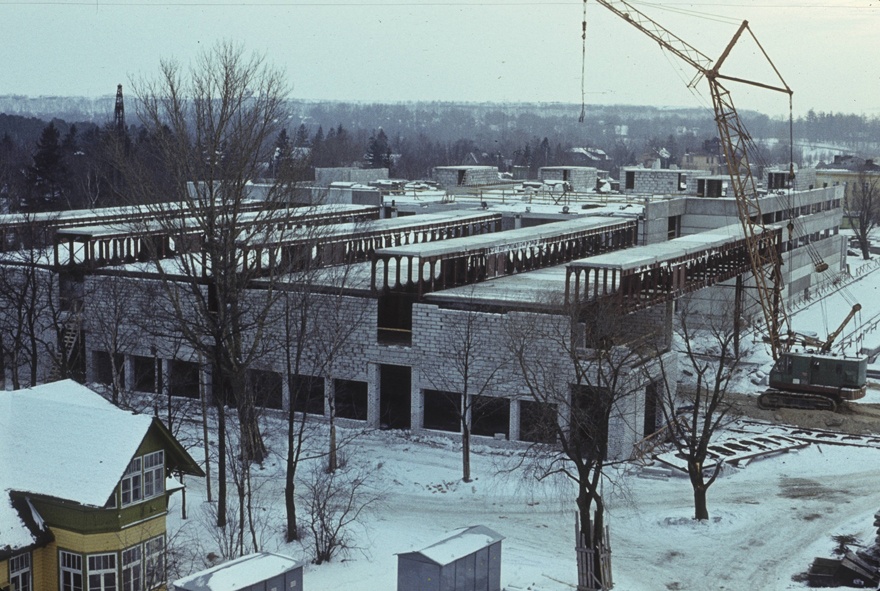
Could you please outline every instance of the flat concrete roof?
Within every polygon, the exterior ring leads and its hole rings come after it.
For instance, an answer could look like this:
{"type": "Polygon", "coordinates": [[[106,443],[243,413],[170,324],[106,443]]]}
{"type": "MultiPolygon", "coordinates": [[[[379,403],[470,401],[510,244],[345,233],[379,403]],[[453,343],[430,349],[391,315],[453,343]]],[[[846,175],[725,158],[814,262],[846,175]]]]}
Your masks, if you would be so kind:
{"type": "Polygon", "coordinates": [[[593,229],[599,229],[627,223],[626,219],[616,218],[579,216],[571,219],[517,229],[445,240],[384,248],[375,250],[378,255],[426,258],[447,255],[465,255],[472,252],[502,251],[519,246],[593,229]]]}

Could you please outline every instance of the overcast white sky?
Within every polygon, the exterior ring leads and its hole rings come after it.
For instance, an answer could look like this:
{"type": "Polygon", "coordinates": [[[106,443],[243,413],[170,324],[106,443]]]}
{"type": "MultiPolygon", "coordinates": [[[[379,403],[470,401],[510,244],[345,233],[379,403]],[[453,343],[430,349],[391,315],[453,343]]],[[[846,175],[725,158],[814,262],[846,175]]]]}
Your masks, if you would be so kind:
{"type": "MultiPolygon", "coordinates": [[[[506,101],[579,103],[581,96],[581,1],[429,0],[156,0],[57,0],[0,0],[0,94],[95,96],[113,94],[117,83],[157,72],[160,57],[173,57],[187,64],[200,49],[219,40],[239,40],[286,70],[295,98],[376,101],[506,101]]],[[[792,89],[796,115],[811,109],[880,115],[880,68],[876,67],[879,46],[880,12],[877,0],[679,0],[659,3],[632,3],[712,58],[719,55],[742,19],[746,19],[792,89]]],[[[587,104],[643,104],[663,106],[710,106],[704,81],[693,94],[685,87],[693,71],[593,0],[587,0],[587,104]]],[[[738,59],[731,59],[728,73],[772,82],[773,75],[748,39],[738,44],[738,59]]],[[[732,89],[737,106],[775,114],[787,113],[788,102],[781,94],[732,89]]]]}

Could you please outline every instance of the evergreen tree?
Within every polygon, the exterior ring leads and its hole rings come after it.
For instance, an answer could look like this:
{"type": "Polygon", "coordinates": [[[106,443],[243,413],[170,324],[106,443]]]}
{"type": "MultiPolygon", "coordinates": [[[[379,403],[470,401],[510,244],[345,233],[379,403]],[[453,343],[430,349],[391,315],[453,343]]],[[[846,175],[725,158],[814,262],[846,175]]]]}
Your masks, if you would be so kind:
{"type": "Polygon", "coordinates": [[[367,153],[365,157],[367,168],[391,168],[391,150],[388,138],[384,131],[380,128],[377,133],[371,136],[369,140],[367,153]]]}
{"type": "Polygon", "coordinates": [[[41,210],[50,210],[57,208],[64,195],[64,187],[68,179],[68,172],[60,139],[60,132],[51,121],[44,129],[37,143],[36,151],[33,157],[33,163],[28,169],[27,173],[29,184],[32,190],[30,200],[26,207],[30,209],[41,210]]]}
{"type": "Polygon", "coordinates": [[[277,177],[277,173],[280,167],[291,158],[291,151],[290,140],[286,128],[282,128],[278,134],[275,142],[275,146],[271,165],[273,177],[277,177]]]}
{"type": "Polygon", "coordinates": [[[294,140],[294,147],[309,147],[309,134],[305,124],[301,124],[298,128],[295,135],[294,140]]]}

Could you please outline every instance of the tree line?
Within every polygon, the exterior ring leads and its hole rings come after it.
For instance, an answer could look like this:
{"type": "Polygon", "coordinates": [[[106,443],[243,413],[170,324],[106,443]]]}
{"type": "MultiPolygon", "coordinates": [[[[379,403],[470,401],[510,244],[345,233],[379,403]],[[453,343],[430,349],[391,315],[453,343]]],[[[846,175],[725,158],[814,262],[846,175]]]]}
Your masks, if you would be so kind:
{"type": "MultiPolygon", "coordinates": [[[[496,166],[502,173],[524,168],[531,179],[542,166],[585,164],[572,156],[571,148],[587,147],[604,151],[609,159],[598,165],[616,177],[620,166],[633,165],[661,151],[668,155],[663,165],[681,165],[686,153],[718,150],[712,114],[696,109],[663,110],[644,107],[591,107],[581,124],[569,105],[513,105],[426,103],[389,105],[285,101],[291,114],[274,139],[276,154],[259,172],[269,178],[277,169],[279,158],[295,158],[307,164],[304,168],[350,166],[388,168],[391,177],[414,180],[429,177],[435,166],[468,164],[496,166]]],[[[39,211],[119,205],[124,202],[123,187],[111,181],[117,177],[107,155],[110,142],[124,141],[129,158],[142,160],[148,167],[157,164],[151,147],[158,139],[141,124],[130,125],[121,132],[109,123],[101,125],[88,120],[71,123],[56,118],[49,121],[18,115],[0,114],[0,197],[5,198],[11,211],[39,211]]],[[[861,115],[810,112],[794,121],[796,139],[864,145],[870,138],[880,136],[880,121],[861,115]]],[[[772,164],[787,163],[791,155],[787,122],[748,111],[740,114],[760,150],[757,161],[772,164]]],[[[803,165],[800,149],[794,149],[794,162],[803,165]]]]}

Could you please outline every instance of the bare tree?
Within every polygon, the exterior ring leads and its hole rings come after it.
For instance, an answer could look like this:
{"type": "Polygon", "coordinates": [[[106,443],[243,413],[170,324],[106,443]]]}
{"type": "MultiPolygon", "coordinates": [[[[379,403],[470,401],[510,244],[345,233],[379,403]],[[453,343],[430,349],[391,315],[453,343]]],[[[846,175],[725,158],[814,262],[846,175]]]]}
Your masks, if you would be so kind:
{"type": "Polygon", "coordinates": [[[265,454],[248,371],[268,350],[266,326],[279,296],[271,279],[285,271],[254,248],[272,232],[275,242],[290,224],[277,223],[299,215],[288,203],[296,180],[282,175],[265,188],[264,202],[258,206],[251,200],[251,180],[259,178],[272,155],[272,142],[286,117],[285,100],[288,89],[282,73],[258,55],[246,55],[242,47],[222,42],[203,53],[188,71],[173,61],[162,61],[158,80],[136,83],[137,113],[150,139],[150,153],[168,171],[167,179],[155,174],[153,163],[120,156],[116,162],[135,203],[147,203],[160,229],[149,225],[134,229],[149,237],[155,271],[163,286],[163,302],[157,302],[157,311],[165,314],[191,348],[211,370],[212,396],[218,419],[218,526],[226,524],[226,406],[234,406],[238,414],[240,451],[247,460],[261,462],[265,454]],[[264,280],[260,290],[249,289],[256,278],[264,280]]]}
{"type": "MultiPolygon", "coordinates": [[[[91,290],[86,299],[101,302],[100,313],[87,315],[85,331],[89,334],[91,346],[107,354],[110,372],[111,401],[117,405],[130,406],[131,402],[124,394],[134,389],[134,383],[126,383],[126,377],[130,382],[135,376],[125,376],[124,356],[132,352],[141,339],[142,334],[132,314],[137,312],[131,283],[116,275],[109,275],[96,282],[86,282],[85,289],[91,290]]],[[[172,425],[172,416],[168,415],[168,424],[172,425]]]]}
{"type": "MultiPolygon", "coordinates": [[[[316,338],[312,340],[310,348],[311,364],[324,378],[325,383],[333,379],[338,369],[337,364],[356,343],[356,334],[364,328],[367,310],[362,299],[353,297],[344,293],[345,288],[349,280],[350,267],[346,265],[338,265],[321,269],[320,284],[331,287],[320,298],[313,301],[313,328],[316,338]]],[[[337,402],[335,386],[327,393],[329,428],[329,436],[327,452],[328,459],[327,466],[331,473],[339,467],[339,449],[351,442],[355,436],[340,438],[337,428],[337,402]]]]}
{"type": "Polygon", "coordinates": [[[642,371],[643,357],[638,350],[664,340],[662,333],[654,335],[635,322],[626,322],[613,305],[594,303],[590,307],[564,306],[550,302],[547,308],[562,311],[556,314],[517,314],[507,326],[507,343],[522,382],[532,401],[542,409],[541,416],[557,418],[540,421],[540,426],[549,431],[541,439],[555,441],[555,445],[535,444],[522,459],[539,481],[561,475],[573,482],[577,490],[579,589],[609,589],[611,571],[602,487],[606,469],[618,461],[629,458],[629,451],[620,447],[620,439],[639,432],[638,413],[645,387],[642,371]],[[637,335],[638,326],[644,333],[637,335]]]}
{"type": "Polygon", "coordinates": [[[296,271],[284,280],[280,315],[275,324],[283,328],[275,334],[283,351],[290,395],[287,429],[287,448],[285,485],[286,537],[288,542],[300,538],[297,516],[297,472],[301,461],[322,456],[322,452],[306,451],[309,429],[308,418],[310,413],[323,414],[325,398],[329,398],[330,417],[330,444],[326,453],[331,471],[338,465],[334,398],[326,393],[325,384],[332,379],[336,359],[349,346],[356,332],[363,329],[363,318],[366,311],[361,300],[344,295],[347,288],[353,253],[341,257],[342,250],[332,245],[332,227],[314,225],[302,230],[298,246],[291,256],[291,268],[296,271]]]}
{"type": "Polygon", "coordinates": [[[24,214],[17,230],[20,250],[4,253],[0,263],[0,327],[3,364],[8,371],[15,389],[36,385],[41,380],[72,376],[74,365],[80,361],[79,332],[77,310],[63,311],[58,275],[53,272],[49,252],[44,247],[44,224],[24,214]],[[70,320],[71,336],[68,343],[64,337],[65,323],[70,320]],[[52,375],[45,375],[47,369],[42,362],[50,358],[54,365],[51,369],[52,375]]]}
{"type": "Polygon", "coordinates": [[[498,325],[501,316],[490,316],[471,303],[466,310],[446,311],[443,321],[445,339],[438,356],[443,362],[425,366],[425,377],[446,399],[449,409],[455,413],[459,422],[462,441],[462,481],[471,482],[471,463],[470,459],[472,427],[476,421],[475,415],[484,407],[489,400],[486,395],[494,389],[502,386],[506,379],[508,367],[507,355],[495,356],[491,352],[497,348],[493,325],[498,325]]]}
{"type": "Polygon", "coordinates": [[[706,468],[706,461],[710,456],[709,446],[718,433],[731,419],[732,414],[736,412],[736,405],[728,395],[728,388],[732,379],[739,370],[742,359],[749,352],[735,347],[737,328],[730,313],[700,314],[686,299],[679,306],[676,330],[677,344],[681,348],[683,366],[693,377],[676,393],[679,370],[677,359],[671,363],[661,356],[660,363],[662,379],[660,408],[668,430],[668,437],[681,457],[686,461],[694,499],[694,519],[699,520],[708,519],[707,492],[718,476],[723,464],[719,459],[711,468],[706,468]]]}
{"type": "Polygon", "coordinates": [[[363,519],[369,511],[374,510],[383,498],[382,493],[374,487],[369,478],[371,471],[362,466],[357,466],[354,462],[330,472],[321,461],[316,461],[311,466],[303,486],[302,501],[306,509],[308,527],[313,536],[314,564],[322,564],[355,548],[354,527],[363,527],[363,519]]]}
{"type": "Polygon", "coordinates": [[[868,260],[870,256],[870,236],[872,232],[880,222],[880,172],[868,170],[863,166],[851,187],[847,187],[844,209],[859,245],[864,260],[868,260]]]}

